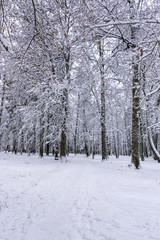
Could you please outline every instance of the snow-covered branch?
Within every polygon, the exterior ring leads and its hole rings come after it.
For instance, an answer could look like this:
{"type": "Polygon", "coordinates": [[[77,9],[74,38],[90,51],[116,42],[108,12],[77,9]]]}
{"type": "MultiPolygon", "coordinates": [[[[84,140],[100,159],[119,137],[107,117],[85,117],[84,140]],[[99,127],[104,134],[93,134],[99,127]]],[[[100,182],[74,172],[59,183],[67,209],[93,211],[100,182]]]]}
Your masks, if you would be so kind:
{"type": "Polygon", "coordinates": [[[8,42],[5,40],[7,39],[3,39],[5,38],[1,35],[3,34],[0,34],[0,42],[7,52],[8,50],[9,52],[8,47],[8,42]]]}
{"type": "Polygon", "coordinates": [[[160,89],[160,84],[156,89],[152,91],[147,94],[146,95],[141,101],[140,104],[141,106],[143,102],[149,97],[153,95],[159,91],[160,89]]]}
{"type": "Polygon", "coordinates": [[[122,25],[128,25],[143,24],[160,24],[160,22],[155,20],[156,19],[152,19],[150,20],[134,20],[130,21],[132,20],[128,21],[110,21],[106,23],[102,24],[95,25],[91,26],[87,25],[85,26],[91,28],[89,29],[99,28],[111,26],[122,25]]]}
{"type": "Polygon", "coordinates": [[[150,128],[149,130],[149,139],[150,145],[156,160],[158,160],[159,163],[160,161],[160,155],[155,146],[153,140],[150,128]]]}

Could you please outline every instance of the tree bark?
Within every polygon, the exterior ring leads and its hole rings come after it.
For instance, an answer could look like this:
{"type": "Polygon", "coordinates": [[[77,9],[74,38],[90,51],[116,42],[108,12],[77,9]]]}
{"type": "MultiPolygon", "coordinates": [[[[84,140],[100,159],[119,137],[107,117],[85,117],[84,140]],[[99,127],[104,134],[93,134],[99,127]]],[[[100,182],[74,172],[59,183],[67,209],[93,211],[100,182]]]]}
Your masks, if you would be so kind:
{"type": "Polygon", "coordinates": [[[138,72],[138,68],[139,68],[137,63],[135,61],[133,64],[133,71],[132,88],[132,164],[133,162],[135,166],[137,170],[138,169],[140,165],[139,154],[139,106],[140,98],[139,93],[140,89],[138,72]]]}
{"type": "Polygon", "coordinates": [[[79,104],[80,100],[80,96],[78,93],[78,105],[77,109],[76,124],[75,128],[74,143],[74,153],[77,154],[77,139],[78,135],[77,137],[78,133],[78,127],[79,113],[79,106],[80,102],[79,104]]]}
{"type": "MultiPolygon", "coordinates": [[[[132,61],[132,69],[133,73],[132,82],[132,162],[135,166],[137,170],[140,166],[139,153],[139,115],[140,105],[139,107],[140,99],[140,85],[139,66],[139,58],[137,50],[137,27],[135,26],[131,26],[131,32],[132,48],[134,55],[132,61]]],[[[134,6],[135,8],[135,1],[132,1],[128,0],[130,12],[130,19],[132,19],[133,20],[136,14],[135,11],[134,6]]]]}
{"type": "MultiPolygon", "coordinates": [[[[2,85],[3,83],[2,88],[2,94],[0,108],[0,127],[1,129],[2,121],[2,116],[4,107],[5,97],[6,84],[5,83],[5,75],[2,79],[2,85]]],[[[0,128],[0,151],[1,149],[2,151],[2,146],[1,145],[2,145],[1,141],[2,137],[2,132],[0,128]]]]}
{"type": "Polygon", "coordinates": [[[99,52],[100,62],[100,68],[101,84],[101,114],[100,118],[101,124],[101,138],[102,154],[102,161],[106,159],[107,157],[106,140],[106,117],[105,94],[105,88],[104,71],[104,54],[104,50],[101,41],[101,39],[98,43],[99,52]]]}
{"type": "Polygon", "coordinates": [[[70,49],[67,49],[67,51],[64,55],[65,63],[65,74],[66,76],[67,86],[64,87],[62,99],[62,104],[64,111],[64,116],[62,126],[61,136],[60,151],[60,156],[61,158],[66,157],[67,149],[67,127],[68,111],[68,91],[67,87],[70,83],[70,71],[69,67],[70,55],[70,49]]]}
{"type": "MultiPolygon", "coordinates": [[[[44,120],[40,119],[40,129],[39,144],[39,156],[42,157],[43,157],[43,153],[44,153],[43,149],[44,139],[44,128],[43,121],[44,120]]],[[[40,117],[43,118],[43,117],[44,116],[40,117]]]]}
{"type": "Polygon", "coordinates": [[[67,131],[66,124],[66,117],[64,117],[62,127],[61,135],[60,150],[60,156],[61,158],[66,157],[66,144],[67,146],[66,142],[67,144],[67,140],[66,131],[67,131]]]}
{"type": "Polygon", "coordinates": [[[140,117],[140,156],[142,161],[144,161],[144,144],[143,135],[143,131],[142,116],[142,112],[141,110],[140,117]]]}

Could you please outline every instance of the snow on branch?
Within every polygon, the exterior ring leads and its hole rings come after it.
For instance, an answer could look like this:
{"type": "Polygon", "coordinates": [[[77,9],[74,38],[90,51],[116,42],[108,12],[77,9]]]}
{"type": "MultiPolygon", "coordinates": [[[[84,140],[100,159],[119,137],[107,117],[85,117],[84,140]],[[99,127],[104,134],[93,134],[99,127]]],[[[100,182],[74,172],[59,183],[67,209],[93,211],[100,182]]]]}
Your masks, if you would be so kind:
{"type": "Polygon", "coordinates": [[[151,96],[156,93],[160,90],[160,84],[156,89],[152,91],[145,95],[145,96],[140,103],[140,106],[144,101],[145,100],[150,96],[151,96]]]}
{"type": "Polygon", "coordinates": [[[92,26],[87,25],[87,27],[90,27],[91,29],[96,28],[106,27],[114,25],[128,25],[143,24],[152,24],[150,23],[156,24],[160,24],[160,22],[153,19],[154,20],[150,19],[152,20],[146,20],[140,21],[140,20],[124,21],[110,21],[105,24],[101,24],[92,26]]]}
{"type": "Polygon", "coordinates": [[[3,34],[0,34],[0,42],[7,52],[8,50],[9,52],[8,47],[8,42],[5,40],[7,39],[3,39],[5,38],[1,35],[3,34]]]}
{"type": "Polygon", "coordinates": [[[160,155],[155,146],[153,140],[150,128],[149,131],[149,142],[152,150],[154,154],[156,161],[157,159],[159,163],[160,161],[160,155]]]}

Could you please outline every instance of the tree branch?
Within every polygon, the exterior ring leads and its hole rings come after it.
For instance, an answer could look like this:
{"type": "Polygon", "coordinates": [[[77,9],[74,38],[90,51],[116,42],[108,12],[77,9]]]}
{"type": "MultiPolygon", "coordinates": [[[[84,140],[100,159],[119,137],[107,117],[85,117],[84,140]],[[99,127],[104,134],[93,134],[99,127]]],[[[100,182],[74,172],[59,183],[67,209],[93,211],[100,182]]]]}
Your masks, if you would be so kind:
{"type": "Polygon", "coordinates": [[[36,13],[36,9],[35,5],[34,0],[32,0],[32,3],[34,11],[34,18],[35,28],[36,30],[37,24],[37,18],[36,13]]]}
{"type": "Polygon", "coordinates": [[[1,33],[0,36],[0,42],[7,52],[8,50],[9,52],[8,48],[7,44],[6,44],[4,39],[1,33]]]}
{"type": "Polygon", "coordinates": [[[92,29],[97,28],[112,26],[113,24],[113,26],[118,25],[128,25],[143,24],[152,24],[150,23],[156,24],[160,24],[160,22],[153,19],[149,20],[145,20],[141,21],[140,20],[124,21],[111,21],[105,24],[101,24],[92,26],[86,25],[86,27],[88,27],[92,29]]]}
{"type": "Polygon", "coordinates": [[[150,96],[154,95],[156,93],[160,90],[160,84],[156,89],[152,91],[147,94],[146,95],[142,100],[140,103],[140,106],[144,101],[145,100],[150,96]]]}

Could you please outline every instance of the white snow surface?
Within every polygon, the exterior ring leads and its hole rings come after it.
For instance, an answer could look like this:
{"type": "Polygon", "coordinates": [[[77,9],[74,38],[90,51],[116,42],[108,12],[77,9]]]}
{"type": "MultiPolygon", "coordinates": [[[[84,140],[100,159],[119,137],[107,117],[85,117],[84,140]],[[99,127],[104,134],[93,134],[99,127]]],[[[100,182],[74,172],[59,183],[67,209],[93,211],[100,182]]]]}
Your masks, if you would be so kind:
{"type": "Polygon", "coordinates": [[[93,160],[82,155],[69,155],[67,163],[55,161],[52,156],[41,159],[36,155],[29,156],[25,155],[6,153],[0,153],[0,240],[101,240],[160,240],[160,164],[150,158],[141,164],[142,168],[136,171],[133,166],[128,168],[130,161],[129,157],[121,157],[117,159],[111,156],[108,161],[101,162],[99,155],[93,160]]]}

